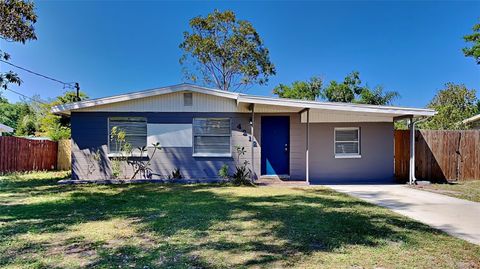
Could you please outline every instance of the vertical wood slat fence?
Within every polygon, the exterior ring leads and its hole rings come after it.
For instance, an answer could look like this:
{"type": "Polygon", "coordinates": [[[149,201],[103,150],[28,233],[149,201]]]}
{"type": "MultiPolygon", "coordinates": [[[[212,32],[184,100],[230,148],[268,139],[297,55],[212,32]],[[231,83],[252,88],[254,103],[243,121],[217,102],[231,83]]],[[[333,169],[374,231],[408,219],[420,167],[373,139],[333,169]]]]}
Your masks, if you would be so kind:
{"type": "MultiPolygon", "coordinates": [[[[480,180],[480,130],[454,131],[443,131],[421,130],[416,132],[415,137],[415,174],[416,178],[436,182],[474,180],[480,180]]],[[[400,182],[404,182],[408,179],[410,150],[409,145],[410,139],[408,130],[395,130],[395,177],[400,182]]]]}
{"type": "Polygon", "coordinates": [[[57,142],[45,140],[34,140],[16,137],[10,137],[2,136],[0,139],[0,174],[4,173],[28,171],[55,170],[57,163],[57,156],[58,146],[57,142]]]}

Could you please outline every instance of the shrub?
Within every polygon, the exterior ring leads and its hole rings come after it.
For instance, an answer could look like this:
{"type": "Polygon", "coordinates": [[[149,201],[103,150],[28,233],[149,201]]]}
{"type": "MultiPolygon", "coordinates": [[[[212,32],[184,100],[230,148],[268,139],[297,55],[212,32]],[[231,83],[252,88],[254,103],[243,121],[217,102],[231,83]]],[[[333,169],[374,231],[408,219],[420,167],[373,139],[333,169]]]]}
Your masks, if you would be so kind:
{"type": "Polygon", "coordinates": [[[228,169],[228,165],[226,164],[224,164],[220,169],[218,172],[218,176],[223,179],[228,179],[229,177],[228,169]]]}
{"type": "Polygon", "coordinates": [[[169,180],[182,179],[183,177],[180,172],[179,168],[175,168],[168,177],[169,180]]]}

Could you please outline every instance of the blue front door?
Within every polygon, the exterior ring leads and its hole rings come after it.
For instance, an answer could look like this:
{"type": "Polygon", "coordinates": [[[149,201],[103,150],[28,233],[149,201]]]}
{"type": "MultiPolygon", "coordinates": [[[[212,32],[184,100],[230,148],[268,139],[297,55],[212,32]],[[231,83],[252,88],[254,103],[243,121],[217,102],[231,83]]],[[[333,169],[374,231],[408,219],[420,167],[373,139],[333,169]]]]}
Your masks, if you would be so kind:
{"type": "Polygon", "coordinates": [[[262,116],[261,119],[261,175],[289,175],[289,146],[290,148],[289,140],[289,116],[262,116]]]}

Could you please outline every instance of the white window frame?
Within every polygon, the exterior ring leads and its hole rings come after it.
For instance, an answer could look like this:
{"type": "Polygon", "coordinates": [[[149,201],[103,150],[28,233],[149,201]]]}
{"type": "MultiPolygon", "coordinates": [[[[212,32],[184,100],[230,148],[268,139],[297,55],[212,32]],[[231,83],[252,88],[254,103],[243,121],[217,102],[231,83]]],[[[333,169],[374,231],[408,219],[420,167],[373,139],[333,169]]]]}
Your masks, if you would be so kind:
{"type": "MultiPolygon", "coordinates": [[[[108,117],[107,122],[107,142],[108,140],[107,147],[107,153],[108,151],[107,157],[138,157],[142,156],[142,153],[137,149],[132,149],[132,151],[128,156],[126,153],[116,152],[111,152],[110,149],[110,144],[111,140],[110,133],[111,132],[110,123],[111,119],[126,118],[132,118],[145,119],[145,121],[147,125],[147,132],[146,136],[145,143],[147,146],[148,126],[148,121],[146,117],[142,117],[130,116],[132,117],[126,116],[111,116],[113,117],[108,117]]],[[[145,154],[143,154],[143,157],[145,157],[145,154]]]]}
{"type": "Polygon", "coordinates": [[[360,128],[358,127],[337,127],[335,128],[334,129],[334,135],[333,139],[334,141],[333,146],[334,154],[335,158],[361,158],[361,146],[360,148],[361,140],[361,135],[360,128]],[[336,153],[336,144],[342,142],[357,142],[358,152],[359,153],[336,153]],[[358,134],[358,141],[336,141],[336,135],[337,131],[353,131],[351,130],[356,130],[358,134]]]}
{"type": "Polygon", "coordinates": [[[232,139],[231,122],[231,118],[226,118],[204,117],[197,117],[192,119],[192,156],[195,157],[232,157],[232,139]],[[228,136],[229,138],[229,153],[195,153],[195,137],[198,136],[202,136],[200,135],[196,135],[195,132],[195,128],[194,123],[195,119],[212,120],[228,120],[229,124],[229,130],[230,130],[228,135],[213,135],[216,136],[228,136]]]}

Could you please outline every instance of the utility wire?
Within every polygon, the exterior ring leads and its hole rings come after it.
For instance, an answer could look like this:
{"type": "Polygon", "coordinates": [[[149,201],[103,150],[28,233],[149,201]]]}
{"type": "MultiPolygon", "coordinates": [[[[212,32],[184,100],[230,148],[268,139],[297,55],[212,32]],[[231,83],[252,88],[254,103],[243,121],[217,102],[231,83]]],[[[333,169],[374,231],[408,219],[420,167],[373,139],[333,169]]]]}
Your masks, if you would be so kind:
{"type": "Polygon", "coordinates": [[[48,105],[47,103],[34,99],[28,96],[14,90],[7,88],[5,89],[14,93],[30,100],[34,102],[40,103],[41,104],[48,105]]]}
{"type": "Polygon", "coordinates": [[[74,83],[75,82],[64,82],[54,78],[41,74],[25,68],[19,66],[11,63],[7,61],[0,59],[0,62],[2,62],[14,67],[22,70],[27,72],[53,81],[58,83],[62,84],[64,89],[67,88],[71,88],[71,89],[75,88],[74,83]]]}

